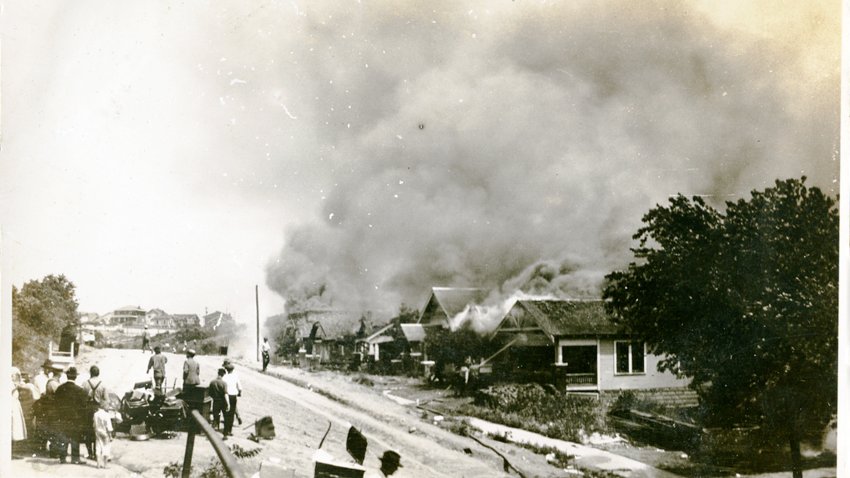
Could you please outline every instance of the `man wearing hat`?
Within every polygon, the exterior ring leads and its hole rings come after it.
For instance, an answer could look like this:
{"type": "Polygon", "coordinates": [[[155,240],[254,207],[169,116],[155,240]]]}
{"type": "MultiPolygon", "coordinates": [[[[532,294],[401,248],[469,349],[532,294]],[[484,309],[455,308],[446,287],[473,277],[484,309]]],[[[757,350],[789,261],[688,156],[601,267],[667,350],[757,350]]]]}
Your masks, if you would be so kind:
{"type": "Polygon", "coordinates": [[[48,380],[45,387],[45,394],[53,394],[59,386],[65,383],[68,380],[63,367],[60,363],[51,363],[51,368],[52,372],[48,375],[48,380]]]}
{"type": "Polygon", "coordinates": [[[70,443],[71,449],[72,463],[82,464],[80,456],[80,440],[92,424],[92,410],[89,406],[88,396],[84,390],[75,383],[78,374],[76,367],[70,367],[66,373],[68,380],[57,388],[54,397],[56,414],[60,463],[66,463],[67,447],[70,443]]]}
{"type": "Polygon", "coordinates": [[[36,375],[33,379],[33,382],[39,390],[40,394],[44,394],[46,392],[46,388],[47,382],[52,372],[52,362],[47,358],[36,375]]]}
{"type": "MultiPolygon", "coordinates": [[[[226,436],[232,436],[232,430],[234,417],[238,415],[237,406],[237,398],[241,396],[242,390],[238,375],[233,364],[228,361],[224,367],[227,373],[223,378],[226,388],[228,403],[228,407],[225,413],[224,428],[223,434],[226,436]]],[[[241,418],[239,422],[241,425],[241,418]]]]}
{"type": "MultiPolygon", "coordinates": [[[[222,364],[221,368],[224,368],[227,373],[228,379],[231,383],[231,387],[234,382],[239,383],[238,376],[234,370],[235,367],[229,359],[230,358],[225,358],[222,364]]],[[[240,426],[243,422],[239,413],[238,409],[233,410],[234,416],[240,426]]],[[[227,399],[229,403],[229,398],[227,398],[227,399]]],[[[241,382],[239,386],[241,387],[241,382]]]]}
{"type": "Polygon", "coordinates": [[[402,466],[400,462],[400,455],[396,452],[392,450],[386,450],[380,458],[381,466],[379,472],[369,471],[363,478],[377,478],[388,477],[394,474],[402,466]]]}
{"type": "Polygon", "coordinates": [[[35,438],[37,449],[44,451],[49,443],[49,456],[53,458],[58,457],[59,453],[58,432],[58,420],[55,402],[55,393],[60,385],[60,375],[64,373],[61,366],[50,361],[46,360],[43,365],[45,376],[45,380],[44,391],[39,399],[34,403],[34,412],[36,421],[35,434],[35,438]]]}
{"type": "Polygon", "coordinates": [[[199,364],[194,360],[195,353],[195,349],[188,349],[186,352],[186,359],[183,368],[183,389],[186,390],[192,388],[194,388],[200,384],[199,364]]]}

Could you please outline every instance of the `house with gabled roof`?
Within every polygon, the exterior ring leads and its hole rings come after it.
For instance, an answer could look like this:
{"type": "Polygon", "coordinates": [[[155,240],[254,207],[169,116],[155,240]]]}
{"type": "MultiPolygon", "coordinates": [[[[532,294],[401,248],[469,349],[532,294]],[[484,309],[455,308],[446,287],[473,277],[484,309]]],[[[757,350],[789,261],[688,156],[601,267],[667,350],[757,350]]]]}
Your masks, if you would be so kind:
{"type": "Polygon", "coordinates": [[[161,309],[154,308],[148,311],[146,315],[147,324],[152,328],[157,329],[175,329],[177,328],[173,319],[171,316],[161,309]]]}
{"type": "Polygon", "coordinates": [[[438,326],[448,329],[450,320],[462,312],[467,307],[473,305],[480,305],[486,298],[489,290],[478,288],[432,287],[432,291],[428,301],[422,310],[417,323],[425,327],[438,326]]]}
{"type": "Polygon", "coordinates": [[[361,343],[365,355],[376,361],[380,361],[380,354],[381,344],[392,343],[395,339],[391,334],[394,323],[391,322],[374,330],[367,336],[356,342],[361,343]]]}
{"type": "Polygon", "coordinates": [[[657,365],[664,358],[650,353],[645,343],[629,336],[607,315],[602,300],[518,300],[493,333],[494,340],[503,345],[501,353],[487,360],[492,362],[494,373],[503,376],[523,376],[528,379],[548,382],[572,392],[596,392],[676,388],[686,388],[690,382],[669,372],[658,372],[657,365]]]}
{"type": "Polygon", "coordinates": [[[342,364],[351,359],[353,353],[354,343],[353,338],[356,327],[355,313],[347,311],[332,309],[306,309],[298,311],[287,313],[284,319],[286,321],[285,332],[299,347],[299,354],[313,365],[330,363],[337,364],[342,364]]]}

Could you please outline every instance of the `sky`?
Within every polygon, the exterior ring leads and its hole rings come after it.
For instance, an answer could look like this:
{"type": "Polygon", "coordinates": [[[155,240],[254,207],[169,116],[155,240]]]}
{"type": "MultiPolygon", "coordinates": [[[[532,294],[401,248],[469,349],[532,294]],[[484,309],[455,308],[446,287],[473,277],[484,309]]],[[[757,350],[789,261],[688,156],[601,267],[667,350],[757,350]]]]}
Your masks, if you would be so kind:
{"type": "Polygon", "coordinates": [[[2,46],[0,182],[3,276],[17,286],[49,274],[65,274],[76,286],[81,311],[102,313],[128,304],[186,314],[226,310],[248,324],[254,317],[254,285],[259,285],[261,317],[283,312],[284,305],[392,312],[402,303],[421,308],[432,286],[478,286],[506,295],[525,285],[563,297],[595,297],[604,274],[628,264],[631,238],[645,212],[675,194],[700,195],[719,206],[786,178],[808,176],[808,184],[838,193],[839,2],[709,1],[482,2],[222,1],[201,5],[174,2],[40,1],[6,3],[0,11],[2,46]]]}

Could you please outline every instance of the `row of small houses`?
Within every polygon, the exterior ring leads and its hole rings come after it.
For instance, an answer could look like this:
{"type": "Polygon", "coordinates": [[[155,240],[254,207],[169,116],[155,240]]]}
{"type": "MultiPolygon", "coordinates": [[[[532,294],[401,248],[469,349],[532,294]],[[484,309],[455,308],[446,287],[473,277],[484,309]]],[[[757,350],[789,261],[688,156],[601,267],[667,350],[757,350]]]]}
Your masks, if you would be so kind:
{"type": "MultiPolygon", "coordinates": [[[[606,314],[601,300],[517,300],[489,337],[499,351],[488,357],[478,357],[476,351],[469,351],[468,355],[476,358],[472,365],[483,374],[490,373],[505,378],[536,375],[569,392],[593,392],[686,389],[689,381],[669,372],[658,371],[657,364],[662,358],[648,352],[645,344],[626,335],[606,314]]],[[[434,287],[416,323],[390,323],[359,337],[354,344],[326,332],[322,322],[307,322],[302,332],[302,355],[314,364],[341,363],[356,355],[370,361],[382,361],[382,350],[404,351],[389,361],[400,365],[404,361],[415,364],[415,371],[427,374],[434,364],[425,345],[426,337],[437,330],[449,328],[450,319],[461,313],[469,306],[480,305],[487,295],[483,289],[434,287]]]]}

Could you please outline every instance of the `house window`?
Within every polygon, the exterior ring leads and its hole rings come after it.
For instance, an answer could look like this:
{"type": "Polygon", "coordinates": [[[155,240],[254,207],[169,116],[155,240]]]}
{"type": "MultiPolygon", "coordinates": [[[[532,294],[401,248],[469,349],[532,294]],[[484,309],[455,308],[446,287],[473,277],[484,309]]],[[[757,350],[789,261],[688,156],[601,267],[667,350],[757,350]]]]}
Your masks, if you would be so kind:
{"type": "Polygon", "coordinates": [[[641,374],[645,372],[645,344],[642,342],[615,342],[616,350],[616,373],[621,374],[641,374]]]}
{"type": "Polygon", "coordinates": [[[596,374],[596,369],[597,347],[594,345],[580,346],[569,345],[561,347],[561,365],[567,374],[596,374]]]}

